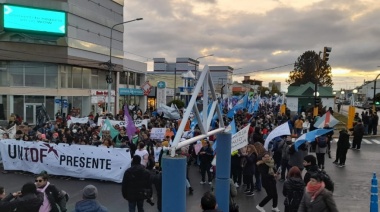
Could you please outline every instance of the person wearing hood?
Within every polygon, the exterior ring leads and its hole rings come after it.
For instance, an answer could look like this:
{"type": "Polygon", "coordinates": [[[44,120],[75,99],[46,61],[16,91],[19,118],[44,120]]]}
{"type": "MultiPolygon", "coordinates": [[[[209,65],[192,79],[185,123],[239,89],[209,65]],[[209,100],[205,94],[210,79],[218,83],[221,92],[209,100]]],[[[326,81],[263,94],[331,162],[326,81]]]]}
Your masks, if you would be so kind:
{"type": "Polygon", "coordinates": [[[334,201],[332,193],[325,188],[325,183],[323,182],[321,177],[319,173],[313,173],[310,177],[310,181],[307,183],[305,191],[299,207],[297,212],[338,212],[338,210],[335,201],[334,201]]]}
{"type": "Polygon", "coordinates": [[[303,164],[307,172],[306,173],[304,177],[304,182],[306,186],[309,181],[310,181],[310,178],[313,173],[317,173],[319,169],[316,163],[316,157],[313,155],[308,155],[304,157],[304,159],[303,164]]]}
{"type": "Polygon", "coordinates": [[[283,194],[285,197],[284,203],[285,207],[285,212],[297,212],[298,208],[303,196],[305,186],[304,182],[302,178],[300,169],[296,166],[293,166],[289,171],[287,176],[287,180],[284,182],[283,189],[283,194]]]}
{"type": "Polygon", "coordinates": [[[102,206],[96,199],[98,195],[98,191],[96,187],[92,185],[88,185],[83,189],[83,193],[82,198],[84,199],[76,203],[74,212],[106,212],[108,211],[106,207],[102,206]]]}

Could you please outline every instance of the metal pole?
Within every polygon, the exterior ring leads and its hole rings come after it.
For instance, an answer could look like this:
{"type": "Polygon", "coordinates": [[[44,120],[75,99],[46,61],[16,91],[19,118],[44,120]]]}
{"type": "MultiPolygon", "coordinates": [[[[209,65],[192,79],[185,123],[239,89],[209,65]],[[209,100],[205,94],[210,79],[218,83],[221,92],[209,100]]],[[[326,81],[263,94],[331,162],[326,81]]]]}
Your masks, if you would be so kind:
{"type": "Polygon", "coordinates": [[[174,95],[173,100],[175,100],[176,96],[176,87],[177,89],[176,84],[176,82],[177,72],[175,67],[174,74],[175,72],[174,85],[174,95]]]}
{"type": "Polygon", "coordinates": [[[113,31],[116,26],[131,22],[143,20],[143,18],[137,18],[135,19],[119,23],[116,24],[111,27],[110,36],[110,45],[109,57],[108,66],[109,72],[107,77],[106,80],[108,84],[108,94],[107,107],[106,109],[108,113],[110,113],[111,97],[111,86],[112,82],[113,82],[111,73],[113,68],[112,61],[112,43],[113,31]]]}
{"type": "Polygon", "coordinates": [[[216,182],[215,191],[216,197],[218,205],[218,209],[222,211],[229,211],[230,186],[230,165],[222,165],[231,163],[231,145],[232,137],[231,133],[221,133],[217,135],[218,139],[217,153],[216,162],[217,166],[216,177],[215,184],[216,182]]]}

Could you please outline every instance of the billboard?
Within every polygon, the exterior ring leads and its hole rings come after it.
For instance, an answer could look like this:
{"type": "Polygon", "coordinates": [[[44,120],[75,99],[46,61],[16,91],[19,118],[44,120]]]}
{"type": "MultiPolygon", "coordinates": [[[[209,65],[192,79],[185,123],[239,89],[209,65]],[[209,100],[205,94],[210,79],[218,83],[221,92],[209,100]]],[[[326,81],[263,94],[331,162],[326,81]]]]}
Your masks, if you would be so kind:
{"type": "Polygon", "coordinates": [[[66,12],[60,11],[50,10],[20,6],[7,4],[3,4],[1,10],[2,22],[1,24],[5,32],[6,31],[13,31],[30,32],[42,34],[65,35],[67,30],[66,23],[67,23],[66,12]]]}

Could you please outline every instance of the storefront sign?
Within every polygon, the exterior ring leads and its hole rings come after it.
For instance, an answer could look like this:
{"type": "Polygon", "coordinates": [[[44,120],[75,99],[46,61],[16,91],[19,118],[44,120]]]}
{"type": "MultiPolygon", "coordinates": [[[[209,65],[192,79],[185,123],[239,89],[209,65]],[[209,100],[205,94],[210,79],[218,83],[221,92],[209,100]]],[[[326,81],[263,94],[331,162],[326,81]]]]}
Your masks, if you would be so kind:
{"type": "Polygon", "coordinates": [[[4,4],[3,7],[2,18],[0,19],[4,22],[0,24],[4,26],[4,31],[28,31],[36,32],[44,34],[66,35],[66,13],[62,11],[56,11],[36,8],[32,8],[14,5],[4,4]]]}
{"type": "Polygon", "coordinates": [[[128,88],[119,88],[119,95],[122,96],[129,96],[127,95],[136,96],[142,96],[144,95],[144,91],[142,89],[128,88]]]}
{"type": "Polygon", "coordinates": [[[157,101],[157,105],[161,105],[162,104],[166,105],[166,88],[158,88],[157,86],[157,96],[156,94],[157,101]]]}

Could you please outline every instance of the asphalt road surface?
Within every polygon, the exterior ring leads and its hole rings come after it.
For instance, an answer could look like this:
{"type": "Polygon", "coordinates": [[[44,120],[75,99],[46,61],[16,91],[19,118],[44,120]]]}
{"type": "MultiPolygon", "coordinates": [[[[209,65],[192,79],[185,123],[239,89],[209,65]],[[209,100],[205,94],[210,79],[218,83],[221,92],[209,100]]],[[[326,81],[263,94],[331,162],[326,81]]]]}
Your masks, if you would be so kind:
{"type": "MultiPolygon", "coordinates": [[[[380,137],[366,137],[367,142],[363,142],[361,151],[353,150],[349,150],[347,156],[346,167],[339,168],[332,164],[335,154],[333,154],[333,159],[326,159],[325,169],[335,183],[335,187],[334,198],[338,206],[339,211],[350,212],[369,211],[372,173],[380,170],[380,157],[378,153],[380,150],[380,137]]],[[[99,192],[98,199],[100,203],[107,207],[109,211],[114,212],[128,211],[128,205],[121,195],[121,185],[116,183],[93,180],[87,180],[71,179],[67,180],[58,178],[53,178],[49,181],[58,187],[67,191],[70,195],[70,199],[67,206],[69,211],[73,211],[76,202],[82,199],[82,188],[90,183],[97,187],[99,192]]],[[[187,211],[201,211],[200,206],[200,199],[203,193],[210,189],[210,185],[200,185],[200,175],[197,167],[192,166],[189,172],[192,186],[194,187],[194,195],[187,195],[187,211]]],[[[4,174],[0,173],[0,185],[4,186],[8,193],[20,190],[21,186],[28,181],[34,181],[33,175],[14,173],[4,174]]],[[[243,192],[243,188],[238,188],[238,195],[235,200],[239,204],[241,212],[250,211],[256,211],[255,206],[265,197],[265,191],[256,192],[255,196],[249,197],[245,196],[243,192]]],[[[284,211],[282,191],[282,183],[278,181],[277,185],[279,196],[279,210],[284,211]]],[[[145,212],[156,212],[156,205],[152,206],[144,204],[145,212]]],[[[271,201],[264,207],[267,211],[271,211],[271,201]]],[[[335,152],[336,140],[332,146],[332,151],[335,152]]],[[[175,199],[172,204],[175,205],[175,199]]]]}

